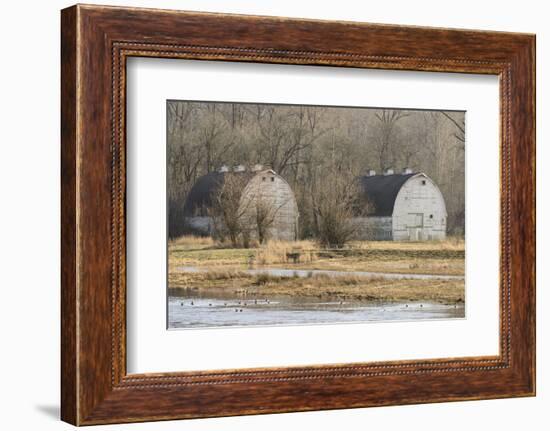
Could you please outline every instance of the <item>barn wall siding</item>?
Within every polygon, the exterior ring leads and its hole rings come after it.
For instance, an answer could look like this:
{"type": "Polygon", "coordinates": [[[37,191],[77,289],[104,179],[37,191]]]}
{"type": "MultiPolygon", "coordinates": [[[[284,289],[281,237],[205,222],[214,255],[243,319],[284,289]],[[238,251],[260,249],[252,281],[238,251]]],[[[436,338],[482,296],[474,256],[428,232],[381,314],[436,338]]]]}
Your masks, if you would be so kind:
{"type": "Polygon", "coordinates": [[[355,235],[355,239],[360,240],[392,240],[392,217],[374,217],[355,217],[353,221],[357,228],[355,235]]]}
{"type": "Polygon", "coordinates": [[[444,199],[438,187],[427,176],[421,175],[410,179],[403,185],[398,194],[394,205],[393,218],[393,239],[397,241],[403,241],[410,240],[414,241],[433,240],[441,240],[446,238],[446,226],[447,214],[444,199]]]}
{"type": "Polygon", "coordinates": [[[293,241],[297,239],[298,224],[298,209],[294,194],[288,183],[281,177],[272,171],[260,172],[251,179],[245,188],[241,201],[241,206],[243,206],[245,211],[245,216],[250,227],[250,234],[251,238],[257,238],[257,232],[255,224],[256,209],[258,204],[263,202],[271,208],[274,213],[270,216],[274,218],[272,225],[268,230],[268,238],[275,239],[293,241]]]}

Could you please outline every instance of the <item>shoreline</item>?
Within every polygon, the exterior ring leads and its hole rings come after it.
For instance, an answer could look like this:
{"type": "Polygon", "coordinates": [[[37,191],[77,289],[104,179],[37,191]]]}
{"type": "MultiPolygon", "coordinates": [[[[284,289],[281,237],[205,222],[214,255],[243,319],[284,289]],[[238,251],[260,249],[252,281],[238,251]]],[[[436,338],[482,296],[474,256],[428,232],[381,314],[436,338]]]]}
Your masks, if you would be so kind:
{"type": "Polygon", "coordinates": [[[238,298],[247,297],[255,298],[272,295],[290,297],[306,297],[329,298],[336,300],[352,300],[374,302],[404,302],[427,301],[452,305],[464,303],[464,297],[465,289],[464,280],[429,280],[407,279],[386,279],[374,277],[365,277],[351,276],[333,277],[320,274],[309,277],[280,277],[263,274],[254,275],[236,271],[232,272],[219,272],[187,273],[169,273],[169,279],[168,290],[169,294],[177,294],[184,296],[191,293],[198,294],[216,294],[238,298]]]}

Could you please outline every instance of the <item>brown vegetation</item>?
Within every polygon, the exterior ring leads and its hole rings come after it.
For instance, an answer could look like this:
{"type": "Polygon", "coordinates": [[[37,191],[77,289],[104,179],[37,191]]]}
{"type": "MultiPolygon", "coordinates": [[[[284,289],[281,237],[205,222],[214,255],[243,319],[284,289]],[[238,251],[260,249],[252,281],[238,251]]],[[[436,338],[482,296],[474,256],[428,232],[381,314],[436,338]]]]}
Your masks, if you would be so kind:
{"type": "Polygon", "coordinates": [[[273,295],[309,297],[328,297],[343,300],[382,301],[425,301],[447,303],[459,303],[464,302],[464,282],[459,280],[455,281],[431,280],[390,280],[374,277],[361,277],[353,276],[333,277],[325,275],[311,275],[307,277],[281,277],[264,274],[251,275],[241,271],[212,271],[197,273],[170,273],[169,287],[176,294],[176,290],[191,289],[199,291],[218,290],[239,295],[258,297],[273,295]]]}
{"type": "Polygon", "coordinates": [[[257,249],[253,262],[254,264],[263,266],[275,264],[285,264],[290,263],[294,264],[301,263],[311,263],[317,259],[316,246],[315,242],[310,240],[304,240],[295,242],[281,241],[270,241],[265,245],[257,249]]]}
{"type": "Polygon", "coordinates": [[[358,207],[366,211],[366,206],[358,204],[358,200],[363,194],[355,177],[343,168],[333,167],[321,177],[313,189],[312,195],[314,216],[316,224],[317,237],[321,246],[327,248],[341,248],[355,236],[358,226],[353,221],[353,217],[357,215],[358,207]]]}
{"type": "Polygon", "coordinates": [[[213,221],[215,230],[214,236],[222,241],[228,236],[233,247],[238,247],[243,234],[245,245],[249,242],[245,224],[245,217],[251,203],[249,198],[244,202],[241,200],[242,192],[247,183],[247,179],[243,175],[227,172],[216,193],[213,197],[212,207],[208,209],[209,214],[213,221]]]}
{"type": "Polygon", "coordinates": [[[291,241],[270,241],[256,248],[232,248],[230,244],[217,242],[208,238],[185,236],[169,242],[169,267],[171,272],[179,266],[192,266],[202,268],[223,268],[229,270],[241,270],[253,267],[282,267],[306,270],[310,269],[348,271],[363,271],[397,273],[430,274],[464,275],[464,240],[449,237],[446,241],[427,242],[359,241],[350,241],[345,248],[329,250],[319,248],[318,244],[313,240],[291,241]]]}
{"type": "Polygon", "coordinates": [[[278,208],[266,198],[259,195],[255,201],[254,208],[254,224],[258,240],[260,244],[265,244],[269,235],[269,230],[274,223],[279,208],[278,208]]]}
{"type": "Polygon", "coordinates": [[[253,249],[233,248],[208,238],[185,236],[169,242],[169,288],[174,289],[195,289],[199,290],[218,289],[230,293],[252,295],[329,296],[362,300],[401,301],[420,300],[453,303],[464,301],[464,280],[450,280],[386,279],[379,277],[367,277],[350,274],[336,277],[311,274],[307,277],[281,277],[264,274],[250,274],[245,271],[250,268],[284,268],[310,270],[365,271],[396,273],[464,275],[464,242],[451,237],[445,241],[412,243],[408,242],[352,241],[345,248],[332,250],[320,249],[317,243],[311,240],[297,241],[270,241],[253,249]],[[200,272],[185,272],[180,267],[195,266],[200,272]],[[293,255],[299,256],[295,262],[293,255]]]}

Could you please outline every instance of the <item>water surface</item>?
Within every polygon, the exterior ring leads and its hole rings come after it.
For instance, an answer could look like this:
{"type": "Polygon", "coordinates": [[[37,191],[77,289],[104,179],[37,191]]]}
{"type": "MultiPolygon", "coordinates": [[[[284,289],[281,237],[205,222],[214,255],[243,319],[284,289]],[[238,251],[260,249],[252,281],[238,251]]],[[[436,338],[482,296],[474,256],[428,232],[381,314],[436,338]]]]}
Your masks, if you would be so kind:
{"type": "Polygon", "coordinates": [[[296,297],[281,296],[259,297],[240,297],[230,292],[204,295],[196,291],[189,290],[182,296],[169,296],[168,311],[168,327],[172,329],[187,328],[288,325],[365,322],[464,318],[464,308],[462,304],[453,305],[425,302],[391,303],[364,301],[329,301],[313,297],[296,297]]]}

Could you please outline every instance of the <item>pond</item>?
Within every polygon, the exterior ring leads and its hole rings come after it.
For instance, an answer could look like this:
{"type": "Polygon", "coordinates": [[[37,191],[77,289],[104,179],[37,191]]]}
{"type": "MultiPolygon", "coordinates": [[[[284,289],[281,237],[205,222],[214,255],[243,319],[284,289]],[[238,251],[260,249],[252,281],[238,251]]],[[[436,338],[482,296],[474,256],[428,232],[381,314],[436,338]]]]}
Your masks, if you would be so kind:
{"type": "Polygon", "coordinates": [[[463,304],[450,305],[426,302],[388,303],[363,301],[328,301],[313,297],[293,297],[285,296],[255,297],[237,296],[233,293],[219,292],[215,295],[210,292],[204,295],[197,291],[189,290],[182,296],[169,296],[168,311],[169,320],[168,325],[170,329],[217,327],[261,326],[366,322],[464,318],[465,309],[463,304]]]}

